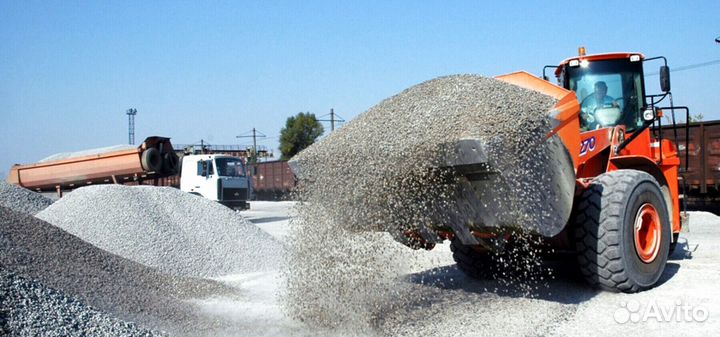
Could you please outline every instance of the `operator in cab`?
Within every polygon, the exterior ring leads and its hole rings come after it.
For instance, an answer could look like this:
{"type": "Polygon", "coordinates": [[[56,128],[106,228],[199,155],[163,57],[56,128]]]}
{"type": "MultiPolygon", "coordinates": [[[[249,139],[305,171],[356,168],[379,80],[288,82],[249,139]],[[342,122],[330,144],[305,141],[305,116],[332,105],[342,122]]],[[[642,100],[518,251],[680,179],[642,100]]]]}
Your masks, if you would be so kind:
{"type": "Polygon", "coordinates": [[[597,127],[596,119],[594,115],[595,111],[599,108],[619,107],[615,99],[607,95],[607,84],[603,81],[597,81],[594,86],[594,92],[583,100],[581,104],[582,113],[582,118],[585,122],[587,129],[593,130],[597,127]]]}

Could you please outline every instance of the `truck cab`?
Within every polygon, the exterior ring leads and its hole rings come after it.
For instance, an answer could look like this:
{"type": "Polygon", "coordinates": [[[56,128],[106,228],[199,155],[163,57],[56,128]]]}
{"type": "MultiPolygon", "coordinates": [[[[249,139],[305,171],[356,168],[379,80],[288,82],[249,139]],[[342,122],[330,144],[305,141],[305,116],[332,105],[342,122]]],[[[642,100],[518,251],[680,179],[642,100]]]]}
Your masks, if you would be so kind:
{"type": "Polygon", "coordinates": [[[180,185],[181,190],[189,193],[198,195],[220,203],[233,209],[249,209],[249,204],[252,194],[252,187],[251,180],[247,173],[245,164],[242,159],[233,156],[212,154],[199,154],[197,155],[185,155],[182,159],[180,185]]]}

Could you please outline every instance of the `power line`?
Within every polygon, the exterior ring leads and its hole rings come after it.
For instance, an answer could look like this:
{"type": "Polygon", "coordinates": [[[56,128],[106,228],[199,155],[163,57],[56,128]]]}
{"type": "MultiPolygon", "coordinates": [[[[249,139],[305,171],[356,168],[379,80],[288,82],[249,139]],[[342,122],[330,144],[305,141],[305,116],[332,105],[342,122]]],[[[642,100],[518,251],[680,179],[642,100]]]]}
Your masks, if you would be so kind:
{"type": "MultiPolygon", "coordinates": [[[[720,64],[720,59],[716,59],[718,60],[713,60],[700,63],[682,66],[671,68],[671,72],[677,72],[682,71],[699,68],[720,64]]],[[[657,75],[660,73],[658,72],[651,72],[653,73],[648,73],[647,76],[652,76],[657,75]]]]}
{"type": "Polygon", "coordinates": [[[235,137],[238,138],[247,138],[252,137],[253,139],[253,146],[252,153],[253,161],[256,162],[257,160],[257,139],[258,137],[263,138],[267,136],[261,132],[257,131],[254,127],[251,132],[252,132],[252,135],[239,135],[235,137]]]}
{"type": "Polygon", "coordinates": [[[698,68],[718,64],[720,64],[720,59],[716,60],[695,64],[678,67],[673,71],[680,71],[698,68]]]}

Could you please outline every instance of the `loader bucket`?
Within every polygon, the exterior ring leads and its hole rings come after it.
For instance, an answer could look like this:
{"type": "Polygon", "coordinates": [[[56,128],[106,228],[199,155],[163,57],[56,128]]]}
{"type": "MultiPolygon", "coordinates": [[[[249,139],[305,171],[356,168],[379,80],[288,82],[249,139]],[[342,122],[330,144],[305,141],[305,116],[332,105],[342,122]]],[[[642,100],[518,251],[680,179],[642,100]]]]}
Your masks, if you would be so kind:
{"type": "Polygon", "coordinates": [[[455,144],[455,150],[447,159],[447,167],[461,177],[456,194],[458,207],[463,212],[452,214],[440,214],[444,218],[453,220],[445,221],[464,244],[478,244],[469,230],[486,230],[490,227],[502,227],[519,228],[548,237],[556,235],[562,231],[569,219],[572,207],[575,184],[575,173],[571,157],[558,135],[553,135],[523,156],[509,162],[495,162],[487,153],[493,151],[487,148],[493,146],[478,139],[465,139],[455,144]]]}
{"type": "Polygon", "coordinates": [[[464,244],[478,244],[470,232],[471,229],[480,230],[486,227],[515,227],[548,237],[557,236],[565,227],[571,215],[575,188],[575,159],[578,155],[579,140],[578,103],[573,92],[551,84],[524,72],[520,72],[496,77],[496,79],[557,98],[558,102],[547,114],[548,121],[553,127],[544,139],[522,150],[506,151],[502,144],[479,139],[462,139],[452,145],[444,164],[462,177],[457,193],[457,201],[463,211],[454,215],[444,213],[442,217],[455,217],[447,223],[452,227],[455,234],[464,244]]]}
{"type": "Polygon", "coordinates": [[[519,228],[547,237],[555,236],[563,230],[570,217],[575,189],[575,166],[579,153],[579,104],[574,93],[526,73],[520,72],[490,79],[472,75],[458,75],[439,78],[419,84],[383,101],[289,161],[290,169],[311,193],[313,205],[328,205],[322,210],[340,226],[362,230],[386,230],[398,238],[393,232],[420,235],[428,243],[439,242],[449,227],[461,242],[468,245],[479,243],[474,234],[502,228],[519,228]],[[422,172],[441,172],[443,179],[428,179],[422,172]],[[532,103],[537,103],[530,113],[520,113],[532,103]],[[442,198],[442,202],[434,203],[432,198],[442,198]],[[514,128],[524,132],[513,135],[514,128]],[[471,114],[471,118],[463,119],[464,114],[471,114]]]}

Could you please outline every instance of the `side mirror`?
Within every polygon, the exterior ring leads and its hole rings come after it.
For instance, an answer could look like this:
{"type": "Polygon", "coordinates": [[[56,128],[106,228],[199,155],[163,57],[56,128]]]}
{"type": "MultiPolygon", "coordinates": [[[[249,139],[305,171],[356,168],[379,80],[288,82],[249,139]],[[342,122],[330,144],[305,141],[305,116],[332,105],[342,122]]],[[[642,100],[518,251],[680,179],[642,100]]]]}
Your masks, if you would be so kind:
{"type": "Polygon", "coordinates": [[[661,65],[659,74],[660,76],[660,86],[662,91],[665,92],[669,92],[671,87],[670,82],[670,71],[668,66],[662,66],[661,65]]]}
{"type": "Polygon", "coordinates": [[[201,176],[206,177],[208,176],[208,162],[206,161],[202,161],[201,164],[202,168],[201,172],[201,176]]]}

